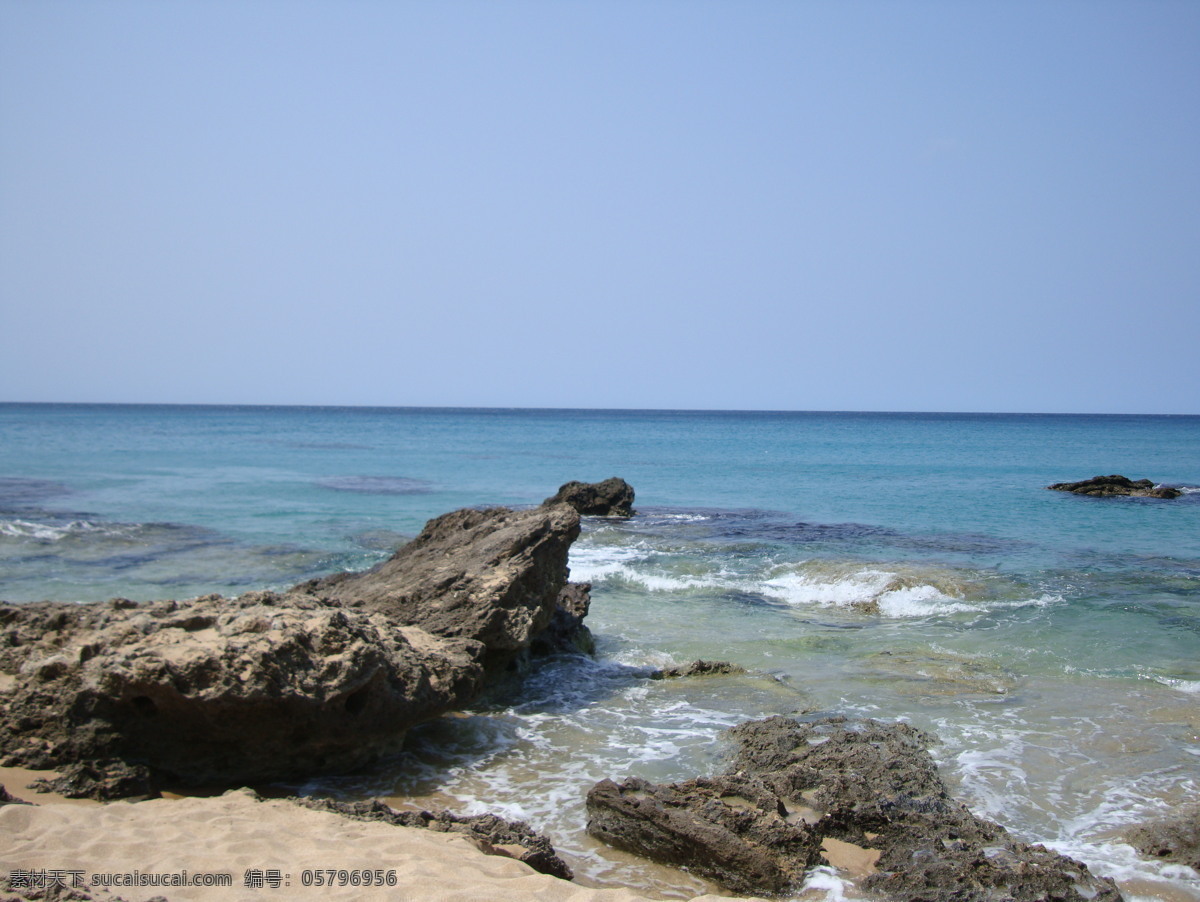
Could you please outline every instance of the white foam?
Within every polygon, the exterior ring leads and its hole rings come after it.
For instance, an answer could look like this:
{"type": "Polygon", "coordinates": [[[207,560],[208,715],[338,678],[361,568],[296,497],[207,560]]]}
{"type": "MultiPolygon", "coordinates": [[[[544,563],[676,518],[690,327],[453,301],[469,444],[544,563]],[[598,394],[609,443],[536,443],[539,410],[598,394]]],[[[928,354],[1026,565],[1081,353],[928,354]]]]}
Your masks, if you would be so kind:
{"type": "Polygon", "coordinates": [[[835,868],[828,866],[819,866],[811,869],[800,890],[800,897],[804,899],[817,898],[821,899],[825,902],[846,902],[845,890],[854,885],[839,876],[835,868]],[[817,897],[816,893],[825,893],[817,897]]]}
{"type": "Polygon", "coordinates": [[[801,573],[788,573],[764,581],[761,586],[765,593],[793,605],[813,605],[829,607],[875,607],[882,616],[892,618],[922,617],[975,610],[972,606],[955,599],[934,586],[927,584],[905,585],[897,573],[876,569],[863,569],[832,579],[801,573]]]}
{"type": "Polygon", "coordinates": [[[1187,680],[1157,676],[1153,677],[1154,681],[1167,686],[1181,692],[1189,694],[1200,694],[1200,680],[1187,680]]]}
{"type": "Polygon", "coordinates": [[[94,533],[120,534],[123,530],[117,527],[98,525],[85,520],[73,521],[65,525],[55,526],[20,520],[0,521],[0,535],[18,538],[30,538],[47,541],[57,541],[70,536],[94,533]]]}

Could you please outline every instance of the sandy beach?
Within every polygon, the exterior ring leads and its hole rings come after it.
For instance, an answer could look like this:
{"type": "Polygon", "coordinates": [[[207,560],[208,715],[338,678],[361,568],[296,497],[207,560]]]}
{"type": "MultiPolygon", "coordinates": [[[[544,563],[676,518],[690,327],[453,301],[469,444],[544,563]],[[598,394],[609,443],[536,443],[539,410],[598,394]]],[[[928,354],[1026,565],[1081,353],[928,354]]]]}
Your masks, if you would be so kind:
{"type": "MultiPolygon", "coordinates": [[[[32,871],[37,881],[43,872],[62,871],[68,886],[76,873],[91,898],[146,902],[158,896],[174,902],[264,902],[293,899],[360,900],[364,902],[437,902],[441,900],[545,900],[552,902],[630,902],[648,898],[624,889],[586,887],[541,874],[502,854],[485,854],[463,836],[352,820],[333,813],[305,809],[283,800],[259,800],[249,791],[233,791],[217,797],[169,799],[101,804],[63,800],[25,790],[12,769],[3,769],[10,794],[39,804],[0,806],[0,875],[32,871]],[[227,886],[126,886],[128,874],[137,882],[144,875],[184,875],[189,882],[223,882],[227,886]],[[371,887],[361,875],[370,871],[371,887]]],[[[21,889],[0,895],[5,900],[23,898],[21,889]]],[[[698,899],[713,902],[726,897],[705,894],[698,899]]]]}

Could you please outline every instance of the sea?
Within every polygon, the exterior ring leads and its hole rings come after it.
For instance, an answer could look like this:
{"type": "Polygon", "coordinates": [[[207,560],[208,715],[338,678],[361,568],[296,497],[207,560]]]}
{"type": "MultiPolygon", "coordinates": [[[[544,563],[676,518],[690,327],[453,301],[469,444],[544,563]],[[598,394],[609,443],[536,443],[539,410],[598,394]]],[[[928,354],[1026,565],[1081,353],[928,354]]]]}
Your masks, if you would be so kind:
{"type": "MultiPolygon", "coordinates": [[[[727,727],[770,715],[828,713],[906,721],[938,737],[931,750],[950,789],[976,813],[1116,879],[1128,899],[1200,900],[1200,875],[1185,866],[1146,860],[1122,840],[1127,828],[1200,797],[1200,416],[74,405],[2,404],[0,408],[0,599],[93,602],[115,597],[145,600],[282,588],[315,576],[374,566],[440,513],[467,506],[535,506],[565,482],[621,476],[635,486],[637,515],[628,521],[586,518],[570,558],[572,580],[591,582],[596,654],[548,657],[468,710],[415,728],[402,754],[371,769],[273,789],[349,799],[382,796],[398,807],[439,807],[520,818],[545,833],[586,884],[631,886],[662,898],[685,898],[714,888],[699,878],[610,849],[586,835],[585,793],[600,778],[676,781],[720,771],[728,754],[727,727]],[[1083,497],[1046,490],[1047,484],[1113,473],[1183,488],[1179,499],[1083,497]],[[734,661],[745,674],[652,681],[652,670],[697,659],[734,661]]],[[[821,867],[795,897],[816,900],[869,899],[852,875],[821,867]]]]}

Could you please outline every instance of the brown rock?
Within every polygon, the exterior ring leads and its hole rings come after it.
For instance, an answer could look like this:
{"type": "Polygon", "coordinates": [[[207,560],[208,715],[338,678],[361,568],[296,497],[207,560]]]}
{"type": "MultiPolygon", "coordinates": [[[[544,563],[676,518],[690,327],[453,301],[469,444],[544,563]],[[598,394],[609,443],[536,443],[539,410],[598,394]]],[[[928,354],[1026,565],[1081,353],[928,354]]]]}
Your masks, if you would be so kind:
{"type": "Polygon", "coordinates": [[[597,483],[586,483],[574,481],[563,484],[555,495],[545,500],[544,505],[566,503],[583,515],[627,518],[633,516],[634,488],[616,476],[597,483]]]}
{"type": "Polygon", "coordinates": [[[633,780],[597,783],[588,797],[589,832],[621,848],[667,863],[691,867],[737,893],[778,893],[796,889],[825,839],[833,839],[879,855],[860,885],[895,898],[928,902],[1032,902],[1046,898],[1072,902],[1115,902],[1121,898],[1112,880],[1092,876],[1085,865],[1043,848],[1014,842],[1002,827],[979,818],[950,797],[926,748],[933,738],[907,725],[829,718],[806,723],[780,716],[739,725],[729,732],[739,746],[725,775],[664,786],[633,780]]]}
{"type": "Polygon", "coordinates": [[[1107,476],[1095,476],[1090,479],[1077,482],[1051,484],[1048,489],[1068,492],[1096,497],[1127,496],[1153,497],[1167,499],[1177,498],[1183,493],[1178,489],[1166,486],[1157,486],[1148,479],[1133,481],[1123,476],[1114,474],[1107,476]]]}

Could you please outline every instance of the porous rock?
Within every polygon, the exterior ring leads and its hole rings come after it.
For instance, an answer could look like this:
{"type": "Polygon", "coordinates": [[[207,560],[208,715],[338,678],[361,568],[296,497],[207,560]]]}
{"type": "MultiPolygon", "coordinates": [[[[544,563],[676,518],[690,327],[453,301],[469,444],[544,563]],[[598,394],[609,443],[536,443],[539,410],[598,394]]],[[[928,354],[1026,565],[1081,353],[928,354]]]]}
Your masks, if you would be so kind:
{"type": "Polygon", "coordinates": [[[154,787],[151,771],[145,765],[132,765],[119,759],[79,762],[68,766],[56,777],[35,780],[30,787],[38,792],[54,792],[67,798],[88,799],[103,801],[122,799],[133,801],[160,797],[161,793],[154,787]]]}
{"type": "Polygon", "coordinates": [[[447,710],[477,693],[483,676],[474,642],[436,638],[417,628],[397,626],[380,615],[294,598],[285,607],[272,593],[251,593],[236,600],[212,596],[185,603],[161,602],[135,606],[38,604],[0,606],[8,667],[20,663],[0,714],[0,754],[4,763],[37,768],[62,768],[75,763],[112,758],[147,764],[157,771],[190,782],[251,782],[357,767],[399,746],[407,726],[447,710]]]}
{"type": "Polygon", "coordinates": [[[510,821],[493,814],[464,816],[445,811],[398,811],[377,799],[355,802],[343,802],[326,799],[294,798],[292,802],[307,808],[329,811],[357,820],[378,821],[398,826],[421,828],[464,835],[486,853],[520,860],[539,872],[567,880],[574,879],[571,869],[557,854],[549,840],[522,821],[510,821]]]}
{"type": "Polygon", "coordinates": [[[1152,857],[1184,864],[1200,872],[1200,802],[1193,802],[1182,806],[1170,814],[1133,828],[1127,835],[1129,842],[1143,853],[1152,857]]]}
{"type": "Polygon", "coordinates": [[[1094,877],[1085,865],[1039,846],[1016,842],[1000,825],[981,819],[950,797],[926,748],[933,738],[908,725],[829,718],[808,722],[777,717],[741,724],[729,731],[738,748],[724,776],[663,786],[636,781],[598,783],[588,795],[589,832],[624,849],[693,869],[735,892],[777,893],[796,889],[815,859],[805,851],[829,838],[879,852],[873,871],[862,882],[863,887],[899,899],[919,899],[928,902],[1025,902],[1049,898],[1069,902],[1115,902],[1121,898],[1111,879],[1094,877]],[[726,832],[749,841],[741,855],[723,854],[726,832]],[[782,832],[781,823],[797,828],[795,834],[782,832]],[[739,830],[728,827],[735,817],[739,830]]]}
{"type": "Polygon", "coordinates": [[[288,596],[316,598],[381,614],[393,622],[419,627],[435,636],[480,642],[490,663],[501,662],[528,647],[534,637],[548,627],[569,576],[567,561],[570,546],[579,533],[579,516],[570,506],[560,504],[519,511],[500,508],[459,510],[431,520],[417,538],[400,549],[388,560],[366,572],[339,574],[297,586],[288,596]]]}
{"type": "MultiPolygon", "coordinates": [[[[484,688],[489,672],[524,655],[550,627],[544,650],[586,644],[587,587],[568,585],[567,555],[579,531],[579,514],[567,505],[549,505],[529,510],[461,510],[431,520],[418,538],[373,570],[306,582],[283,594],[252,592],[233,600],[219,596],[140,604],[122,598],[94,606],[56,603],[0,604],[0,761],[7,764],[56,769],[87,763],[75,776],[103,794],[112,758],[147,766],[159,777],[224,785],[291,778],[358,768],[399,748],[408,727],[474,700],[484,688]]],[[[142,796],[133,783],[107,781],[142,796]]]]}
{"type": "Polygon", "coordinates": [[[743,674],[747,672],[742,666],[724,661],[710,661],[699,659],[681,667],[673,667],[656,670],[650,674],[650,679],[669,679],[685,677],[718,675],[743,674]]]}
{"type": "Polygon", "coordinates": [[[561,486],[556,494],[545,501],[543,505],[568,504],[582,515],[627,518],[633,516],[634,488],[624,480],[617,477],[612,477],[597,483],[587,483],[576,481],[569,482],[561,486]]]}
{"type": "Polygon", "coordinates": [[[1151,497],[1167,499],[1177,498],[1182,494],[1179,489],[1167,486],[1157,486],[1149,479],[1134,481],[1124,476],[1115,474],[1106,476],[1096,476],[1083,481],[1051,484],[1048,489],[1096,497],[1124,496],[1151,497]]]}

